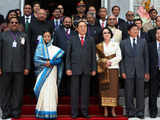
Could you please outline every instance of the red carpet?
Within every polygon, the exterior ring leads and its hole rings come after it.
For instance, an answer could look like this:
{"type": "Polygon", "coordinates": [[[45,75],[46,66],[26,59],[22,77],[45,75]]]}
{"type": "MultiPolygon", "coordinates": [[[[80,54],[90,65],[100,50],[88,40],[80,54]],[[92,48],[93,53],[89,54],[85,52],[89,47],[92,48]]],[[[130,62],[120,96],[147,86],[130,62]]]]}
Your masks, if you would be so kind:
{"type": "MultiPolygon", "coordinates": [[[[121,107],[116,107],[116,112],[118,116],[119,117],[114,118],[108,117],[109,118],[104,118],[103,115],[103,108],[98,105],[99,101],[97,97],[90,97],[89,114],[91,116],[90,120],[128,120],[128,118],[122,116],[123,112],[123,108],[121,107]]],[[[20,119],[17,120],[38,120],[38,119],[36,119],[34,115],[35,109],[36,100],[35,99],[28,96],[25,96],[24,99],[24,106],[22,108],[22,115],[20,119]]],[[[58,120],[72,120],[71,116],[70,115],[71,108],[70,103],[70,97],[66,96],[68,97],[64,96],[66,97],[61,97],[59,98],[58,113],[58,120]]],[[[85,118],[78,118],[75,120],[85,120],[85,118]]],[[[39,120],[42,120],[40,118],[39,120]]],[[[13,118],[12,120],[14,120],[13,118]]]]}

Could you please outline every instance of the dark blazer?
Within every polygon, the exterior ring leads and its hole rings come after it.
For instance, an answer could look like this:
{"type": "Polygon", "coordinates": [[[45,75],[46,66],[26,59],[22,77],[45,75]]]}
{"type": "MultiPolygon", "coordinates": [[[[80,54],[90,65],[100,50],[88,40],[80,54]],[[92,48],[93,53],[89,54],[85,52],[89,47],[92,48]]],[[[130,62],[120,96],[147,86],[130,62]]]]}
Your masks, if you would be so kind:
{"type": "MultiPolygon", "coordinates": [[[[21,16],[23,17],[20,17],[20,22],[24,27],[25,29],[25,16],[21,16]]],[[[31,17],[31,22],[30,23],[34,21],[34,19],[32,15],[31,17]]]]}
{"type": "Polygon", "coordinates": [[[155,29],[152,29],[148,31],[147,42],[150,43],[154,41],[156,41],[156,29],[158,28],[153,28],[155,29]]]}
{"type": "Polygon", "coordinates": [[[59,47],[65,51],[65,54],[67,52],[68,40],[76,33],[72,30],[70,31],[70,35],[67,35],[63,26],[60,26],[55,33],[54,39],[55,37],[54,41],[54,45],[58,46],[59,47]]]}
{"type": "Polygon", "coordinates": [[[23,72],[25,68],[26,69],[30,69],[30,43],[28,38],[25,33],[19,32],[17,30],[16,34],[14,31],[14,33],[16,36],[17,47],[15,48],[12,47],[14,39],[12,34],[11,36],[11,31],[7,31],[2,33],[1,32],[0,39],[0,68],[2,68],[2,71],[5,72],[23,72]],[[25,42],[23,45],[21,39],[22,38],[26,39],[25,40],[25,42]]]}
{"type": "Polygon", "coordinates": [[[123,18],[118,18],[118,25],[117,23],[116,28],[122,31],[122,40],[128,38],[127,24],[126,24],[125,20],[121,19],[123,18]]]}
{"type": "Polygon", "coordinates": [[[128,39],[122,40],[120,44],[120,46],[122,54],[122,60],[120,64],[120,67],[121,73],[126,73],[126,76],[130,78],[131,78],[135,77],[135,73],[138,78],[144,78],[144,74],[147,73],[149,73],[149,60],[148,51],[148,47],[145,40],[143,39],[139,39],[138,37],[137,42],[137,47],[135,53],[136,51],[136,56],[134,53],[134,48],[133,50],[129,37],[128,39]],[[135,72],[136,70],[136,74],[135,72]]]}
{"type": "Polygon", "coordinates": [[[147,39],[147,33],[142,30],[140,32],[140,38],[143,39],[147,39]]]}
{"type": "Polygon", "coordinates": [[[75,35],[70,38],[67,50],[66,63],[66,70],[72,70],[72,74],[75,75],[81,75],[82,73],[86,74],[90,74],[91,71],[96,71],[96,46],[94,41],[92,37],[86,36],[85,37],[83,48],[81,45],[80,39],[78,34],[75,35]]]}
{"type": "Polygon", "coordinates": [[[150,43],[149,43],[148,47],[149,53],[149,58],[150,72],[151,78],[157,73],[158,63],[158,56],[157,45],[156,40],[154,41],[150,43]]]}
{"type": "MultiPolygon", "coordinates": [[[[53,25],[52,26],[54,31],[56,31],[54,19],[49,22],[53,25]]],[[[62,20],[60,18],[60,23],[58,29],[61,25],[62,27],[62,20]]]]}

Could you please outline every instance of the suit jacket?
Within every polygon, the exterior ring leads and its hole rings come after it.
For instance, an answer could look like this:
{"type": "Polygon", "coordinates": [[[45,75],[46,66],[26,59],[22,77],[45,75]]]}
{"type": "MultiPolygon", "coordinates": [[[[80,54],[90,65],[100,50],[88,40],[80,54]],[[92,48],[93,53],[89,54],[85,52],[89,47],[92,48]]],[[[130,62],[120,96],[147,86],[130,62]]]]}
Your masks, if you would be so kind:
{"type": "Polygon", "coordinates": [[[90,74],[90,72],[95,71],[96,71],[96,46],[94,41],[92,37],[87,36],[87,34],[85,37],[84,44],[82,47],[81,44],[80,39],[78,34],[77,34],[73,36],[72,36],[68,43],[69,43],[68,46],[66,58],[66,70],[72,70],[72,74],[75,75],[80,75],[84,73],[85,74],[90,74]]]}
{"type": "MultiPolygon", "coordinates": [[[[50,21],[54,31],[56,31],[57,30],[55,24],[54,19],[50,21]]],[[[62,20],[60,18],[60,23],[58,27],[58,29],[61,25],[62,27],[62,20]]]]}
{"type": "Polygon", "coordinates": [[[21,32],[15,32],[12,34],[11,35],[11,31],[8,31],[1,33],[0,38],[0,68],[1,68],[3,72],[23,72],[25,68],[26,69],[30,69],[30,43],[28,38],[25,33],[21,32]],[[18,47],[13,47],[13,42],[16,37],[17,46],[18,47]],[[13,34],[16,36],[14,39],[13,34]],[[26,41],[22,41],[22,37],[24,40],[26,41]]]}
{"type": "MultiPolygon", "coordinates": [[[[25,16],[21,16],[23,17],[20,17],[20,21],[21,23],[24,27],[25,29],[25,16]]],[[[32,17],[31,15],[31,20],[29,24],[34,21],[33,15],[32,17]]]]}
{"type": "Polygon", "coordinates": [[[149,53],[149,58],[150,72],[151,78],[157,73],[158,65],[158,56],[157,45],[156,41],[152,41],[154,42],[149,43],[148,47],[149,53]]]}
{"type": "Polygon", "coordinates": [[[126,20],[121,19],[123,18],[118,18],[118,25],[117,23],[116,28],[122,31],[122,40],[127,38],[128,36],[127,25],[125,21],[126,20]]]}
{"type": "Polygon", "coordinates": [[[148,31],[147,39],[147,42],[150,43],[154,41],[156,41],[156,29],[158,28],[155,28],[148,31]]]}
{"type": "Polygon", "coordinates": [[[140,34],[140,38],[143,39],[147,39],[147,33],[142,30],[144,29],[141,29],[140,34]]]}
{"type": "Polygon", "coordinates": [[[138,78],[144,78],[144,74],[147,73],[149,73],[149,60],[148,51],[148,47],[145,40],[143,39],[139,39],[138,37],[137,42],[137,46],[136,50],[134,49],[133,48],[131,44],[129,37],[128,39],[126,39],[122,41],[121,40],[120,46],[122,54],[122,60],[120,64],[121,73],[126,73],[126,76],[130,78],[131,78],[135,77],[135,73],[138,78]],[[135,55],[134,53],[135,50],[135,55]]]}
{"type": "Polygon", "coordinates": [[[55,37],[54,41],[54,45],[58,46],[59,47],[64,50],[65,54],[67,52],[67,48],[69,39],[76,33],[72,30],[70,30],[70,35],[67,35],[63,26],[60,26],[55,33],[55,35],[54,39],[55,37]]]}

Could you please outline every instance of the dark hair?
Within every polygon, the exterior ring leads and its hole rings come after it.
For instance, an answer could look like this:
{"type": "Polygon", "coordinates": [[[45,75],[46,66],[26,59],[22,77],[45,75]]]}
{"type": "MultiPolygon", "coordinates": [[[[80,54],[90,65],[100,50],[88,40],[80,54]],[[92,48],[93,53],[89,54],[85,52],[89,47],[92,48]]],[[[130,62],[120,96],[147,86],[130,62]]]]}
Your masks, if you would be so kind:
{"type": "Polygon", "coordinates": [[[115,9],[113,8],[117,8],[115,7],[119,8],[120,11],[120,7],[116,5],[112,7],[112,11],[115,9]]]}
{"type": "Polygon", "coordinates": [[[87,25],[88,24],[86,19],[81,19],[77,21],[77,23],[76,27],[78,27],[81,22],[85,23],[87,25]]]}
{"type": "Polygon", "coordinates": [[[134,19],[134,23],[137,21],[141,21],[141,25],[143,22],[139,17],[138,19],[134,19]]]}
{"type": "Polygon", "coordinates": [[[33,8],[35,4],[39,4],[41,7],[40,2],[36,1],[35,0],[32,4],[32,6],[33,8]]]}
{"type": "Polygon", "coordinates": [[[59,8],[55,8],[53,11],[53,12],[57,10],[59,10],[61,14],[61,10],[59,8]]]}
{"type": "Polygon", "coordinates": [[[155,19],[157,22],[158,17],[160,17],[160,16],[157,16],[155,19]]]}
{"type": "Polygon", "coordinates": [[[30,5],[32,10],[32,5],[28,3],[27,2],[24,6],[25,9],[25,6],[29,5],[29,7],[30,5]]]}
{"type": "Polygon", "coordinates": [[[52,39],[53,37],[52,32],[48,30],[44,30],[43,32],[42,30],[42,37],[46,32],[50,33],[52,39]]]}
{"type": "Polygon", "coordinates": [[[113,35],[113,34],[110,28],[106,26],[106,27],[103,28],[101,32],[102,38],[104,40],[103,36],[103,32],[106,28],[108,30],[111,36],[112,39],[113,35]]]}
{"type": "Polygon", "coordinates": [[[153,9],[150,9],[148,13],[150,14],[152,11],[156,11],[157,15],[158,13],[156,9],[152,8],[153,9]]]}
{"type": "Polygon", "coordinates": [[[133,27],[137,27],[137,26],[134,22],[133,24],[130,24],[127,29],[129,32],[133,27]]]}
{"type": "Polygon", "coordinates": [[[8,18],[10,13],[15,12],[17,18],[18,16],[16,10],[9,10],[8,14],[7,12],[6,20],[7,24],[9,22],[9,18],[8,18]]]}
{"type": "Polygon", "coordinates": [[[102,8],[99,8],[98,12],[100,12],[100,9],[106,9],[106,13],[107,11],[108,10],[104,7],[100,7],[102,8]]]}
{"type": "Polygon", "coordinates": [[[157,27],[156,30],[156,34],[159,29],[160,31],[160,27],[157,27]]]}
{"type": "Polygon", "coordinates": [[[7,23],[9,24],[12,19],[17,19],[18,23],[20,23],[20,19],[19,21],[18,17],[10,17],[12,18],[8,19],[7,23]]]}
{"type": "Polygon", "coordinates": [[[63,19],[64,20],[62,21],[63,23],[66,18],[70,18],[71,20],[73,19],[69,16],[64,16],[63,19]]]}

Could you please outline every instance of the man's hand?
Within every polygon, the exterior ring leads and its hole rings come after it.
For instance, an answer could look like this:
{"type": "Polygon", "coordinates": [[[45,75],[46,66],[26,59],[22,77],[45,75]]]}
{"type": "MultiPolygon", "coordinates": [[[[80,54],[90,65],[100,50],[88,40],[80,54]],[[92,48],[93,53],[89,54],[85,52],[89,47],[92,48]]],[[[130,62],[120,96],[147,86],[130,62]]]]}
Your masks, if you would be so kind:
{"type": "Polygon", "coordinates": [[[91,74],[93,76],[97,75],[96,74],[96,71],[92,71],[91,74]]]}
{"type": "Polygon", "coordinates": [[[67,70],[66,73],[69,77],[70,76],[72,75],[72,70],[67,70]]]}
{"type": "Polygon", "coordinates": [[[125,73],[122,73],[122,78],[124,79],[128,78],[127,77],[125,73]]]}
{"type": "Polygon", "coordinates": [[[144,76],[146,80],[149,80],[150,79],[150,75],[149,74],[145,74],[145,76],[144,76]]]}
{"type": "Polygon", "coordinates": [[[28,69],[24,69],[24,75],[28,75],[29,74],[29,70],[28,69]]]}
{"type": "Polygon", "coordinates": [[[2,69],[0,69],[0,77],[2,74],[2,69]]]}

